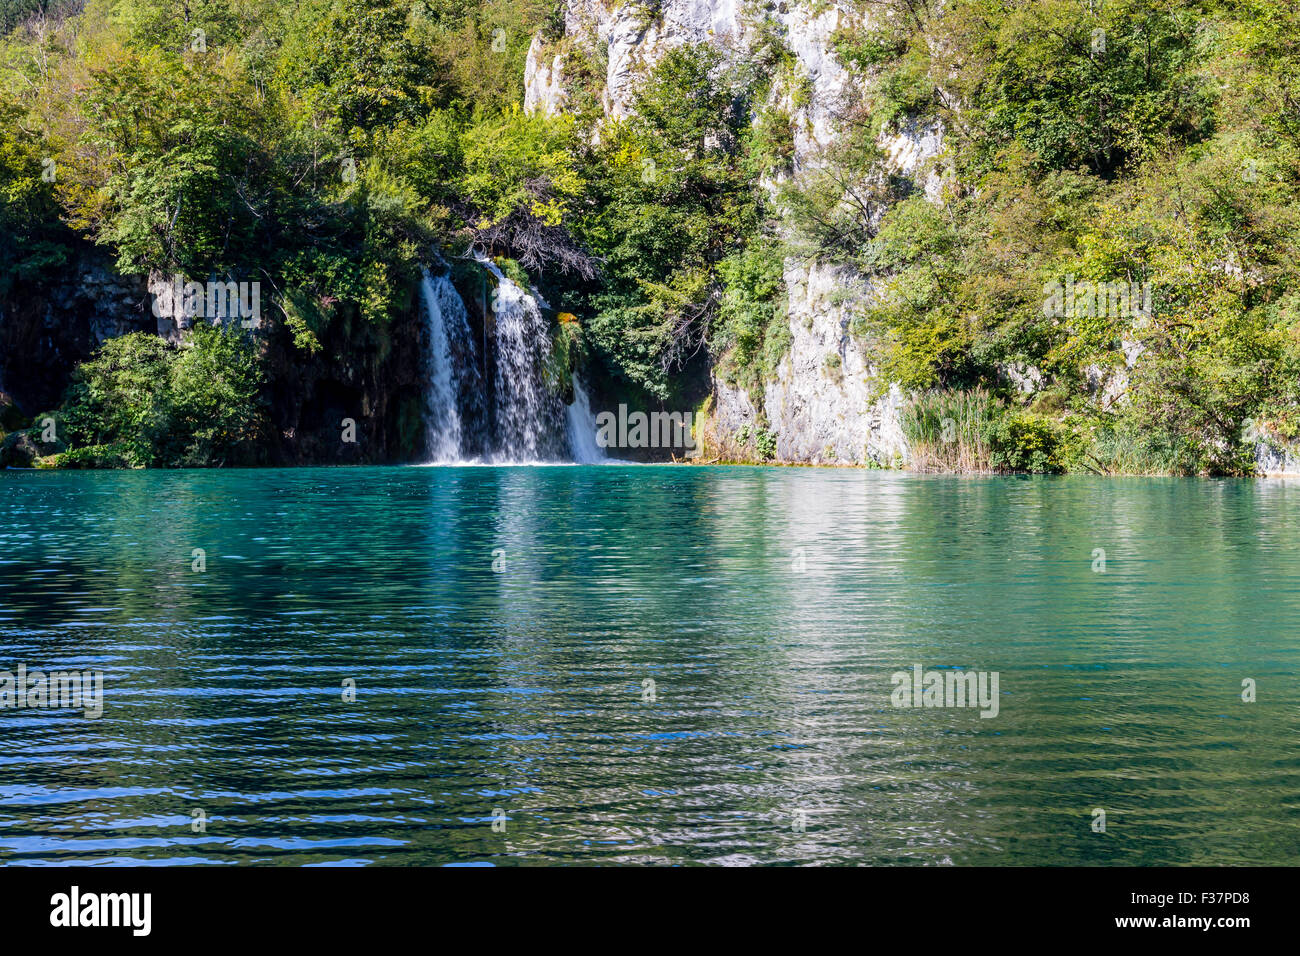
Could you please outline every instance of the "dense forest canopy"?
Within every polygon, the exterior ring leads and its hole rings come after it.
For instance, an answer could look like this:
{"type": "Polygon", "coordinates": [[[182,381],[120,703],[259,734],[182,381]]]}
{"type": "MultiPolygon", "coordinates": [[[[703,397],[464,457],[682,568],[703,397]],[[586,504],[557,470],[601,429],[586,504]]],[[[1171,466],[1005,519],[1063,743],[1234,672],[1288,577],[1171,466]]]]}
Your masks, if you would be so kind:
{"type": "MultiPolygon", "coordinates": [[[[927,438],[925,404],[959,397],[974,440],[990,443],[1000,468],[1248,473],[1253,435],[1300,436],[1300,286],[1296,285],[1300,156],[1300,12],[1286,0],[860,0],[833,39],[837,58],[857,76],[865,95],[843,105],[834,142],[792,176],[799,68],[772,15],[775,4],[747,3],[744,47],[679,46],[644,72],[626,120],[607,120],[600,104],[605,68],[599,48],[564,34],[564,4],[548,0],[85,0],[0,0],[0,298],[51,281],[78,243],[105,248],[123,273],[255,278],[270,290],[271,314],[310,357],[333,322],[389,323],[432,252],[499,256],[579,317],[584,353],[636,401],[686,401],[703,356],[725,382],[758,392],[789,344],[782,265],[790,257],[853,264],[878,291],[851,329],[876,349],[882,377],[918,395],[913,438],[927,438]],[[941,121],[947,137],[940,202],[888,171],[880,139],[920,119],[941,121]],[[522,110],[525,56],[535,34],[564,50],[569,97],[564,116],[522,110]],[[1098,370],[1127,367],[1126,400],[1104,408],[1095,398],[1098,370]],[[1028,397],[1007,388],[1007,368],[1032,369],[1037,384],[1028,397]]],[[[201,336],[228,409],[219,427],[201,424],[204,400],[175,357],[135,342],[111,346],[139,361],[177,365],[165,394],[121,380],[132,364],[107,353],[86,366],[67,398],[76,440],[137,464],[210,463],[258,436],[261,375],[254,352],[222,336],[201,336]],[[133,409],[110,413],[105,394],[133,409]]]]}

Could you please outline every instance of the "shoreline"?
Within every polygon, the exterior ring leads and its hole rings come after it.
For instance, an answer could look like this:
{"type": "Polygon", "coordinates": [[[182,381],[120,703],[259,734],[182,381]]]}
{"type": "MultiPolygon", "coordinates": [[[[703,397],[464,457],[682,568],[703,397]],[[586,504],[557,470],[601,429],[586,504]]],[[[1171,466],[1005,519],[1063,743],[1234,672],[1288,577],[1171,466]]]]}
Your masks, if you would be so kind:
{"type": "Polygon", "coordinates": [[[95,468],[64,468],[56,466],[19,467],[10,465],[0,468],[1,472],[40,473],[173,473],[177,472],[286,471],[321,469],[427,468],[465,469],[658,467],[781,469],[808,469],[873,472],[922,478],[1021,478],[1178,479],[1227,480],[1300,480],[1300,472],[1269,472],[1249,475],[1203,474],[1066,472],[1052,473],[1018,471],[916,470],[905,468],[885,468],[871,465],[782,461],[760,462],[737,460],[718,460],[702,463],[688,461],[646,461],[612,460],[598,463],[558,461],[512,462],[422,462],[328,463],[273,465],[249,465],[176,468],[141,467],[95,468]]]}

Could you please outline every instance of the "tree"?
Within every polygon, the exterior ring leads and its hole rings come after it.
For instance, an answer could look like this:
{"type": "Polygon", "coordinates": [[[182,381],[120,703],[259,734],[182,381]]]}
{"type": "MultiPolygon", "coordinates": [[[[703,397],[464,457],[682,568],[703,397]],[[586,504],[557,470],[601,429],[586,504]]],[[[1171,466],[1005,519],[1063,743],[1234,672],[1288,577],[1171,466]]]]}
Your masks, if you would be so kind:
{"type": "Polygon", "coordinates": [[[80,366],[65,403],[67,428],[72,448],[101,448],[135,466],[210,466],[254,461],[265,422],[260,396],[264,375],[255,344],[235,324],[217,328],[198,321],[191,330],[187,344],[177,350],[149,333],[134,333],[108,340],[94,357],[80,366]]]}

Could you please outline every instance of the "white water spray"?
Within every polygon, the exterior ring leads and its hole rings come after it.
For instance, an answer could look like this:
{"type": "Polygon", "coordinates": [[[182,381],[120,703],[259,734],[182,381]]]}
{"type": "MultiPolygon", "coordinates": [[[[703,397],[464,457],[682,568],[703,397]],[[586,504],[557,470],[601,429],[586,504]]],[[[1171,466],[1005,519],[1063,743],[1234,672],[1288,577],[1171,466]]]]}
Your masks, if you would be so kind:
{"type": "Polygon", "coordinates": [[[507,277],[488,259],[480,258],[479,263],[497,278],[497,287],[493,296],[495,368],[493,404],[497,460],[525,462],[553,459],[567,452],[567,442],[557,442],[564,422],[562,401],[549,389],[545,370],[552,354],[549,330],[536,299],[507,277]]]}
{"type": "Polygon", "coordinates": [[[423,277],[422,288],[429,342],[425,368],[425,412],[427,460],[433,462],[454,462],[463,460],[465,432],[461,407],[461,393],[465,378],[469,376],[471,388],[479,377],[474,352],[474,343],[464,302],[447,276],[432,277],[426,269],[423,277]]]}
{"type": "Polygon", "coordinates": [[[450,462],[460,458],[461,426],[453,364],[443,303],[442,291],[439,286],[445,279],[435,280],[425,269],[422,284],[422,296],[426,312],[426,325],[429,337],[426,365],[425,413],[426,451],[429,460],[435,462],[450,462]]]}
{"type": "Polygon", "coordinates": [[[453,463],[476,459],[480,452],[493,462],[514,463],[567,460],[592,464],[606,459],[596,442],[596,427],[586,392],[576,377],[573,383],[574,401],[567,409],[547,378],[552,356],[550,331],[539,300],[503,274],[493,261],[480,256],[478,263],[496,279],[487,347],[492,370],[490,391],[485,387],[465,304],[448,276],[433,277],[426,271],[421,285],[428,332],[425,371],[426,460],[432,463],[453,463]]]}
{"type": "Polygon", "coordinates": [[[604,462],[607,458],[605,451],[597,441],[597,427],[594,414],[591,409],[589,397],[581,381],[575,373],[572,383],[574,399],[566,411],[569,436],[570,450],[574,461],[580,464],[588,464],[604,462]]]}

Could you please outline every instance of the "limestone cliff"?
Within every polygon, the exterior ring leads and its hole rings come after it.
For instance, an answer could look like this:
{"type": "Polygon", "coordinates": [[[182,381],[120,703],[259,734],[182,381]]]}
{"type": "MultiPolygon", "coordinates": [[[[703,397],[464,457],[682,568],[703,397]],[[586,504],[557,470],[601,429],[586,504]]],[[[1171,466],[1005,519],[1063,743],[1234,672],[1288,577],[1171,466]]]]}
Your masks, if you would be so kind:
{"type": "MultiPolygon", "coordinates": [[[[855,308],[873,295],[871,279],[839,264],[789,259],[785,269],[791,346],[774,379],[765,384],[758,409],[750,396],[715,379],[708,432],[711,450],[729,458],[751,455],[733,436],[763,420],[776,436],[777,458],[789,461],[893,465],[906,460],[908,452],[897,414],[903,397],[897,386],[879,380],[864,344],[848,332],[855,308]]],[[[775,84],[771,97],[794,120],[793,176],[815,169],[823,152],[841,134],[837,118],[866,92],[832,52],[834,31],[855,24],[855,13],[839,3],[798,0],[766,4],[728,0],[660,0],[656,4],[611,0],[568,0],[565,42],[594,50],[607,65],[601,102],[607,117],[626,117],[637,82],[665,51],[683,44],[711,43],[730,56],[743,56],[761,21],[776,28],[797,65],[792,75],[775,84]]],[[[910,178],[935,201],[943,183],[933,161],[943,150],[943,129],[936,123],[917,118],[880,142],[894,175],[910,178]]],[[[547,44],[539,35],[529,50],[525,107],[553,114],[567,105],[564,44],[547,44]]]]}

